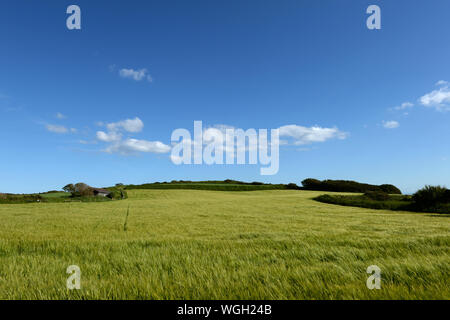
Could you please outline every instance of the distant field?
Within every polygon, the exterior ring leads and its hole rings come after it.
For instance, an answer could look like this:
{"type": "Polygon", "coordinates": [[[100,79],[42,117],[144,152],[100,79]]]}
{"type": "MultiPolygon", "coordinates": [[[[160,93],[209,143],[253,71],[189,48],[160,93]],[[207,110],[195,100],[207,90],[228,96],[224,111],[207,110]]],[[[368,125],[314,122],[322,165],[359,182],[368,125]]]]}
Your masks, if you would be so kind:
{"type": "Polygon", "coordinates": [[[122,201],[13,204],[0,204],[0,299],[450,299],[450,220],[448,215],[397,212],[338,206],[316,202],[311,199],[325,192],[281,190],[242,192],[216,192],[197,190],[128,190],[129,199],[122,201]],[[70,265],[78,265],[82,272],[81,290],[66,290],[66,268],[70,265]],[[378,265],[382,271],[381,290],[369,290],[366,286],[368,265],[378,265]],[[126,231],[124,225],[128,205],[130,209],[126,231]]]}
{"type": "Polygon", "coordinates": [[[39,194],[44,198],[68,198],[70,197],[70,193],[64,192],[50,192],[52,193],[39,194]]]}

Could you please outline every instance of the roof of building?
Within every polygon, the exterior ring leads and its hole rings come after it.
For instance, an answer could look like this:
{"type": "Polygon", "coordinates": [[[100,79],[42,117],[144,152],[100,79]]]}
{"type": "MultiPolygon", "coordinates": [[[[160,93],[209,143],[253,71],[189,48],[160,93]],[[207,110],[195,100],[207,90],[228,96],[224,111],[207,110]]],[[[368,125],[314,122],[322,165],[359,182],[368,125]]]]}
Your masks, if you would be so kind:
{"type": "Polygon", "coordinates": [[[97,191],[99,193],[110,193],[110,191],[105,189],[99,188],[93,188],[92,187],[93,191],[97,191]]]}

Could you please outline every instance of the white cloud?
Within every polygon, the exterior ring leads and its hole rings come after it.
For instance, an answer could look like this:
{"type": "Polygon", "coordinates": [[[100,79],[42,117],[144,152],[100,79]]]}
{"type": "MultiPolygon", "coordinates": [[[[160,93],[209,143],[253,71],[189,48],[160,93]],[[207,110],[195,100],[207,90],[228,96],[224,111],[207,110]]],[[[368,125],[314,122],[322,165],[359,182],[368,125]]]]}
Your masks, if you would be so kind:
{"type": "Polygon", "coordinates": [[[122,130],[122,129],[128,132],[135,133],[142,131],[142,130],[144,126],[143,122],[137,117],[134,119],[128,119],[121,121],[113,123],[108,123],[106,126],[109,131],[115,131],[122,130]]]}
{"type": "Polygon", "coordinates": [[[450,110],[450,87],[446,81],[441,80],[437,83],[442,87],[422,96],[419,100],[422,105],[429,108],[434,108],[439,111],[443,111],[450,110]]]}
{"type": "Polygon", "coordinates": [[[122,68],[124,69],[119,70],[119,75],[124,78],[132,79],[136,81],[141,81],[145,79],[150,82],[154,81],[153,80],[152,77],[148,73],[147,69],[143,68],[143,69],[136,70],[129,68],[131,69],[122,68]]]}
{"type": "Polygon", "coordinates": [[[46,127],[47,130],[51,132],[60,134],[64,134],[69,132],[69,128],[68,130],[65,126],[57,125],[55,125],[47,124],[46,127]]]}
{"type": "Polygon", "coordinates": [[[316,126],[310,127],[306,127],[295,125],[287,125],[279,128],[279,133],[280,137],[291,137],[294,141],[294,145],[302,145],[309,144],[317,142],[324,142],[330,139],[343,139],[347,138],[348,134],[339,130],[338,128],[324,128],[316,126]]]}
{"type": "Polygon", "coordinates": [[[399,106],[394,107],[393,109],[396,110],[404,110],[410,108],[414,106],[414,104],[409,102],[405,102],[403,103],[399,106]]]}
{"type": "Polygon", "coordinates": [[[57,113],[56,114],[56,118],[62,120],[62,119],[66,119],[67,117],[61,113],[59,112],[57,113]]]}
{"type": "MultiPolygon", "coordinates": [[[[450,111],[450,82],[445,80],[438,80],[435,85],[439,88],[432,91],[422,96],[418,99],[418,103],[423,106],[429,108],[434,108],[439,111],[450,111]]],[[[413,107],[415,105],[410,102],[405,102],[398,106],[388,109],[391,110],[402,110],[404,111],[408,109],[413,107]]],[[[404,115],[408,115],[408,113],[404,112],[404,115]]]]}
{"type": "MultiPolygon", "coordinates": [[[[297,145],[304,145],[321,142],[324,142],[331,139],[338,139],[342,140],[348,138],[348,133],[343,132],[336,128],[324,128],[316,126],[312,127],[306,127],[295,125],[287,125],[278,128],[280,140],[279,141],[279,146],[297,145]],[[281,139],[281,137],[286,137],[292,139],[281,139]]],[[[241,149],[236,146],[232,140],[227,141],[226,130],[229,129],[233,129],[236,135],[237,130],[242,130],[245,134],[246,130],[227,125],[220,124],[209,127],[203,129],[203,143],[207,144],[213,141],[217,141],[224,140],[223,151],[231,153],[242,150],[247,151],[258,149],[258,145],[257,141],[246,141],[245,145],[241,149]],[[226,146],[233,146],[231,149],[226,146]]],[[[194,140],[186,143],[195,144],[194,140]]],[[[268,134],[270,137],[270,130],[268,130],[268,134]]],[[[256,130],[256,134],[258,134],[259,130],[256,130]]],[[[272,144],[271,140],[268,144],[272,144]]],[[[232,139],[234,137],[227,137],[232,139]]]]}
{"type": "Polygon", "coordinates": [[[142,152],[149,153],[166,153],[170,151],[171,147],[159,141],[154,141],[140,140],[133,138],[129,138],[123,139],[123,135],[125,132],[132,133],[137,133],[143,130],[144,124],[137,116],[135,119],[127,119],[122,121],[106,124],[107,132],[101,131],[96,132],[96,136],[99,141],[110,143],[110,145],[105,148],[104,151],[110,153],[119,153],[124,155],[142,152]]]}
{"type": "MultiPolygon", "coordinates": [[[[107,132],[103,131],[97,131],[96,136],[98,141],[110,143],[103,151],[110,153],[130,154],[142,152],[157,153],[169,153],[172,147],[159,141],[155,141],[141,140],[130,137],[123,138],[125,131],[130,132],[140,132],[144,125],[139,118],[135,118],[113,123],[106,124],[107,132]]],[[[306,127],[295,125],[289,125],[278,128],[280,136],[291,138],[291,143],[287,140],[281,140],[279,145],[304,145],[319,142],[324,142],[331,139],[344,139],[348,137],[348,134],[339,130],[338,128],[306,127]]],[[[225,134],[227,129],[234,129],[234,134],[237,134],[237,130],[243,130],[240,132],[245,134],[248,131],[226,125],[215,125],[203,129],[203,144],[207,144],[213,141],[223,141],[223,151],[227,153],[234,153],[238,151],[247,151],[259,148],[258,147],[257,141],[248,141],[237,151],[234,143],[227,143],[225,134]],[[227,146],[233,145],[233,149],[228,150],[227,146]]],[[[189,144],[194,145],[195,141],[184,141],[189,144]]],[[[257,134],[258,130],[253,130],[257,134]]]]}
{"type": "Polygon", "coordinates": [[[153,153],[166,153],[170,151],[171,147],[159,141],[153,141],[141,140],[130,138],[123,141],[120,141],[108,147],[105,151],[111,153],[130,154],[138,152],[153,153]]]}
{"type": "Polygon", "coordinates": [[[98,131],[96,134],[98,140],[105,142],[109,142],[120,141],[122,136],[121,134],[114,132],[112,132],[106,133],[102,131],[98,131]]]}
{"type": "Polygon", "coordinates": [[[400,126],[399,122],[391,120],[392,121],[383,121],[383,127],[387,129],[394,129],[399,127],[400,126]]]}

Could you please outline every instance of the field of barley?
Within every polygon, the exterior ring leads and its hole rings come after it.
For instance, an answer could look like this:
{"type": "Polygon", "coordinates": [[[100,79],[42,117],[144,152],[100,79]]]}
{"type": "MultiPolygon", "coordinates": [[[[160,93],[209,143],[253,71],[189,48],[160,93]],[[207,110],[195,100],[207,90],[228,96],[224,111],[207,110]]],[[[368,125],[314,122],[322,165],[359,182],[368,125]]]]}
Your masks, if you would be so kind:
{"type": "Polygon", "coordinates": [[[450,222],[449,215],[398,212],[338,206],[316,202],[312,198],[324,193],[292,190],[233,192],[195,190],[129,190],[129,200],[86,203],[82,202],[19,204],[0,204],[0,299],[450,299],[450,222]],[[380,290],[369,290],[366,285],[367,276],[366,270],[369,265],[377,265],[382,269],[380,290]],[[81,270],[81,290],[68,290],[66,286],[68,265],[78,265],[81,270]]]}

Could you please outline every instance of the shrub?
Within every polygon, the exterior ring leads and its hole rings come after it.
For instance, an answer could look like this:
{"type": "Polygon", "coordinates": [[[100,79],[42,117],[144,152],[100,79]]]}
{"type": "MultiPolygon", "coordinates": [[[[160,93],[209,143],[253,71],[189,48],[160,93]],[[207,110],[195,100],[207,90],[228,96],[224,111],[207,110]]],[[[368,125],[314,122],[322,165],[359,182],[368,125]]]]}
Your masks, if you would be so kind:
{"type": "Polygon", "coordinates": [[[110,193],[108,196],[108,198],[116,200],[127,199],[128,197],[127,191],[120,187],[112,187],[107,189],[110,193]]]}
{"type": "Polygon", "coordinates": [[[314,200],[325,203],[346,206],[360,207],[374,209],[397,210],[411,211],[410,201],[404,201],[399,197],[388,197],[388,200],[383,201],[379,201],[371,199],[364,195],[321,195],[321,196],[314,198],[314,200]]]}
{"type": "Polygon", "coordinates": [[[330,191],[335,192],[347,192],[364,193],[370,191],[374,191],[387,193],[392,194],[401,194],[401,191],[393,185],[382,185],[380,186],[361,183],[353,181],[341,180],[327,180],[321,181],[314,179],[306,179],[302,181],[302,184],[306,190],[330,191]]]}
{"type": "Polygon", "coordinates": [[[370,199],[378,201],[385,201],[389,200],[389,194],[385,193],[386,192],[374,191],[368,191],[363,195],[370,199]]]}
{"type": "Polygon", "coordinates": [[[116,189],[111,189],[108,191],[110,191],[109,195],[107,197],[111,199],[120,199],[121,197],[120,191],[116,189]]]}
{"type": "Polygon", "coordinates": [[[331,196],[332,195],[324,194],[326,195],[321,195],[315,198],[314,199],[314,200],[326,203],[335,204],[338,202],[335,197],[331,196]]]}
{"type": "Polygon", "coordinates": [[[322,182],[316,179],[309,178],[302,181],[302,184],[305,189],[312,190],[321,190],[322,182]]]}
{"type": "Polygon", "coordinates": [[[227,191],[239,191],[274,190],[283,190],[287,189],[287,185],[281,184],[269,184],[249,183],[239,182],[232,180],[225,180],[223,181],[202,181],[187,183],[169,183],[165,182],[159,183],[151,183],[139,185],[127,185],[123,188],[128,190],[139,189],[185,189],[204,190],[227,191]]]}
{"type": "Polygon", "coordinates": [[[402,194],[400,190],[401,189],[399,189],[393,185],[389,184],[384,184],[379,186],[381,190],[385,193],[390,194],[402,194]]]}
{"type": "Polygon", "coordinates": [[[443,202],[446,203],[450,203],[450,191],[448,188],[444,193],[443,198],[443,202]]]}
{"type": "Polygon", "coordinates": [[[301,189],[298,185],[293,183],[290,183],[286,185],[287,190],[288,189],[295,190],[299,190],[301,189]]]}
{"type": "Polygon", "coordinates": [[[443,204],[449,203],[449,190],[444,187],[438,186],[426,186],[418,191],[413,195],[412,199],[416,208],[422,211],[428,210],[432,210],[439,207],[443,204]]]}

